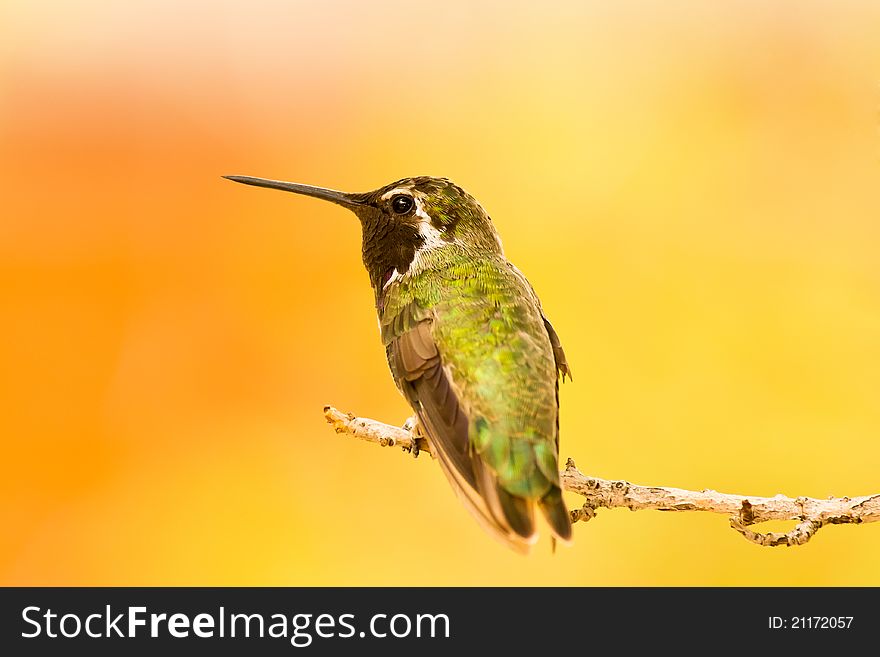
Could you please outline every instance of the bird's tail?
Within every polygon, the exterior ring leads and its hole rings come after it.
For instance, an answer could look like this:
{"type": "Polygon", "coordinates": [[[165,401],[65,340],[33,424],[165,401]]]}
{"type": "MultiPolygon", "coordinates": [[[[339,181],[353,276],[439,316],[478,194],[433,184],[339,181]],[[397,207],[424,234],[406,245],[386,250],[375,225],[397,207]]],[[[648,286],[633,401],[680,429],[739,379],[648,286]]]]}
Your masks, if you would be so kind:
{"type": "Polygon", "coordinates": [[[570,515],[562,498],[562,494],[561,489],[554,484],[547,493],[539,500],[538,505],[551,530],[555,537],[565,544],[570,544],[572,537],[572,527],[570,515]]]}

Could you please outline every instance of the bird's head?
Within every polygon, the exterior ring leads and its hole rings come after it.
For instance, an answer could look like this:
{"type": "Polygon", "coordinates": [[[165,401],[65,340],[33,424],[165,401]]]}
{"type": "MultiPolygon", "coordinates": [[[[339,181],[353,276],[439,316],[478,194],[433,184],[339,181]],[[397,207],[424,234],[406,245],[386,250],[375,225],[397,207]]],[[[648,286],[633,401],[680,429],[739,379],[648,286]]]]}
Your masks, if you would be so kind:
{"type": "Polygon", "coordinates": [[[245,176],[226,176],[228,180],[256,186],[282,190],[325,200],[348,208],[360,219],[363,236],[363,260],[377,295],[394,277],[401,277],[437,260],[427,258],[428,254],[439,255],[443,249],[461,249],[475,256],[491,253],[501,253],[501,243],[488,215],[473,197],[448,179],[429,177],[404,178],[370,192],[349,193],[307,185],[245,176]]]}

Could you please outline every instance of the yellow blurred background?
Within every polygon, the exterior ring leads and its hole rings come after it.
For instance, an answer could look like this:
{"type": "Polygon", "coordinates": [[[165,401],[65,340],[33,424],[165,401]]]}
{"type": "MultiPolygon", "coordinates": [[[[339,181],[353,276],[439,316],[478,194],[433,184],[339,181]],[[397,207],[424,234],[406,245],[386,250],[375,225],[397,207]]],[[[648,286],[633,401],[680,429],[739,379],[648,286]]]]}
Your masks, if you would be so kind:
{"type": "Polygon", "coordinates": [[[224,182],[222,174],[250,174],[362,191],[408,175],[450,176],[481,200],[500,230],[508,256],[529,276],[562,339],[576,378],[562,389],[562,452],[590,474],[642,483],[760,495],[859,495],[880,492],[880,139],[880,5],[874,2],[413,2],[171,0],[42,2],[6,0],[0,6],[0,440],[0,583],[8,585],[880,585],[880,525],[828,527],[806,547],[766,549],[748,543],[728,528],[724,516],[600,510],[597,520],[576,527],[575,545],[552,556],[546,539],[527,560],[489,540],[455,498],[436,464],[337,436],[323,422],[324,403],[398,424],[409,414],[386,369],[353,215],[326,203],[224,182]]]}

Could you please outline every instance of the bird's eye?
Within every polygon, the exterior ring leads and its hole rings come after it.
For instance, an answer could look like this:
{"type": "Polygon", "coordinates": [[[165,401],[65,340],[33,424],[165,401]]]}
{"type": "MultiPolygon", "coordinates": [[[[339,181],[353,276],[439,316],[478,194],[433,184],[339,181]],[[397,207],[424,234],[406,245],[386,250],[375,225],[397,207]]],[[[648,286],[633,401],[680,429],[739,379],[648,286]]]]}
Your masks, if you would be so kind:
{"type": "Polygon", "coordinates": [[[394,212],[399,215],[404,215],[409,213],[414,207],[414,202],[411,196],[400,194],[393,197],[391,203],[391,207],[394,212]]]}

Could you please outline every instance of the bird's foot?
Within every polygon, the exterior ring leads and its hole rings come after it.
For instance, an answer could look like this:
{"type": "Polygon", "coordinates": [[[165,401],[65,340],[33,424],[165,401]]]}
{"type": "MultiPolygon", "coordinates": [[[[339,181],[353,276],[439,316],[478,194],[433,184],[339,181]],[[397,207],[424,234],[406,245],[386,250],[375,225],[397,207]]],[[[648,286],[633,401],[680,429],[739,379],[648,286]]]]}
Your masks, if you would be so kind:
{"type": "Polygon", "coordinates": [[[418,442],[421,437],[421,431],[417,420],[415,416],[412,416],[406,420],[402,428],[410,434],[411,440],[409,448],[404,447],[404,450],[410,452],[414,458],[417,458],[420,452],[418,442]]]}

